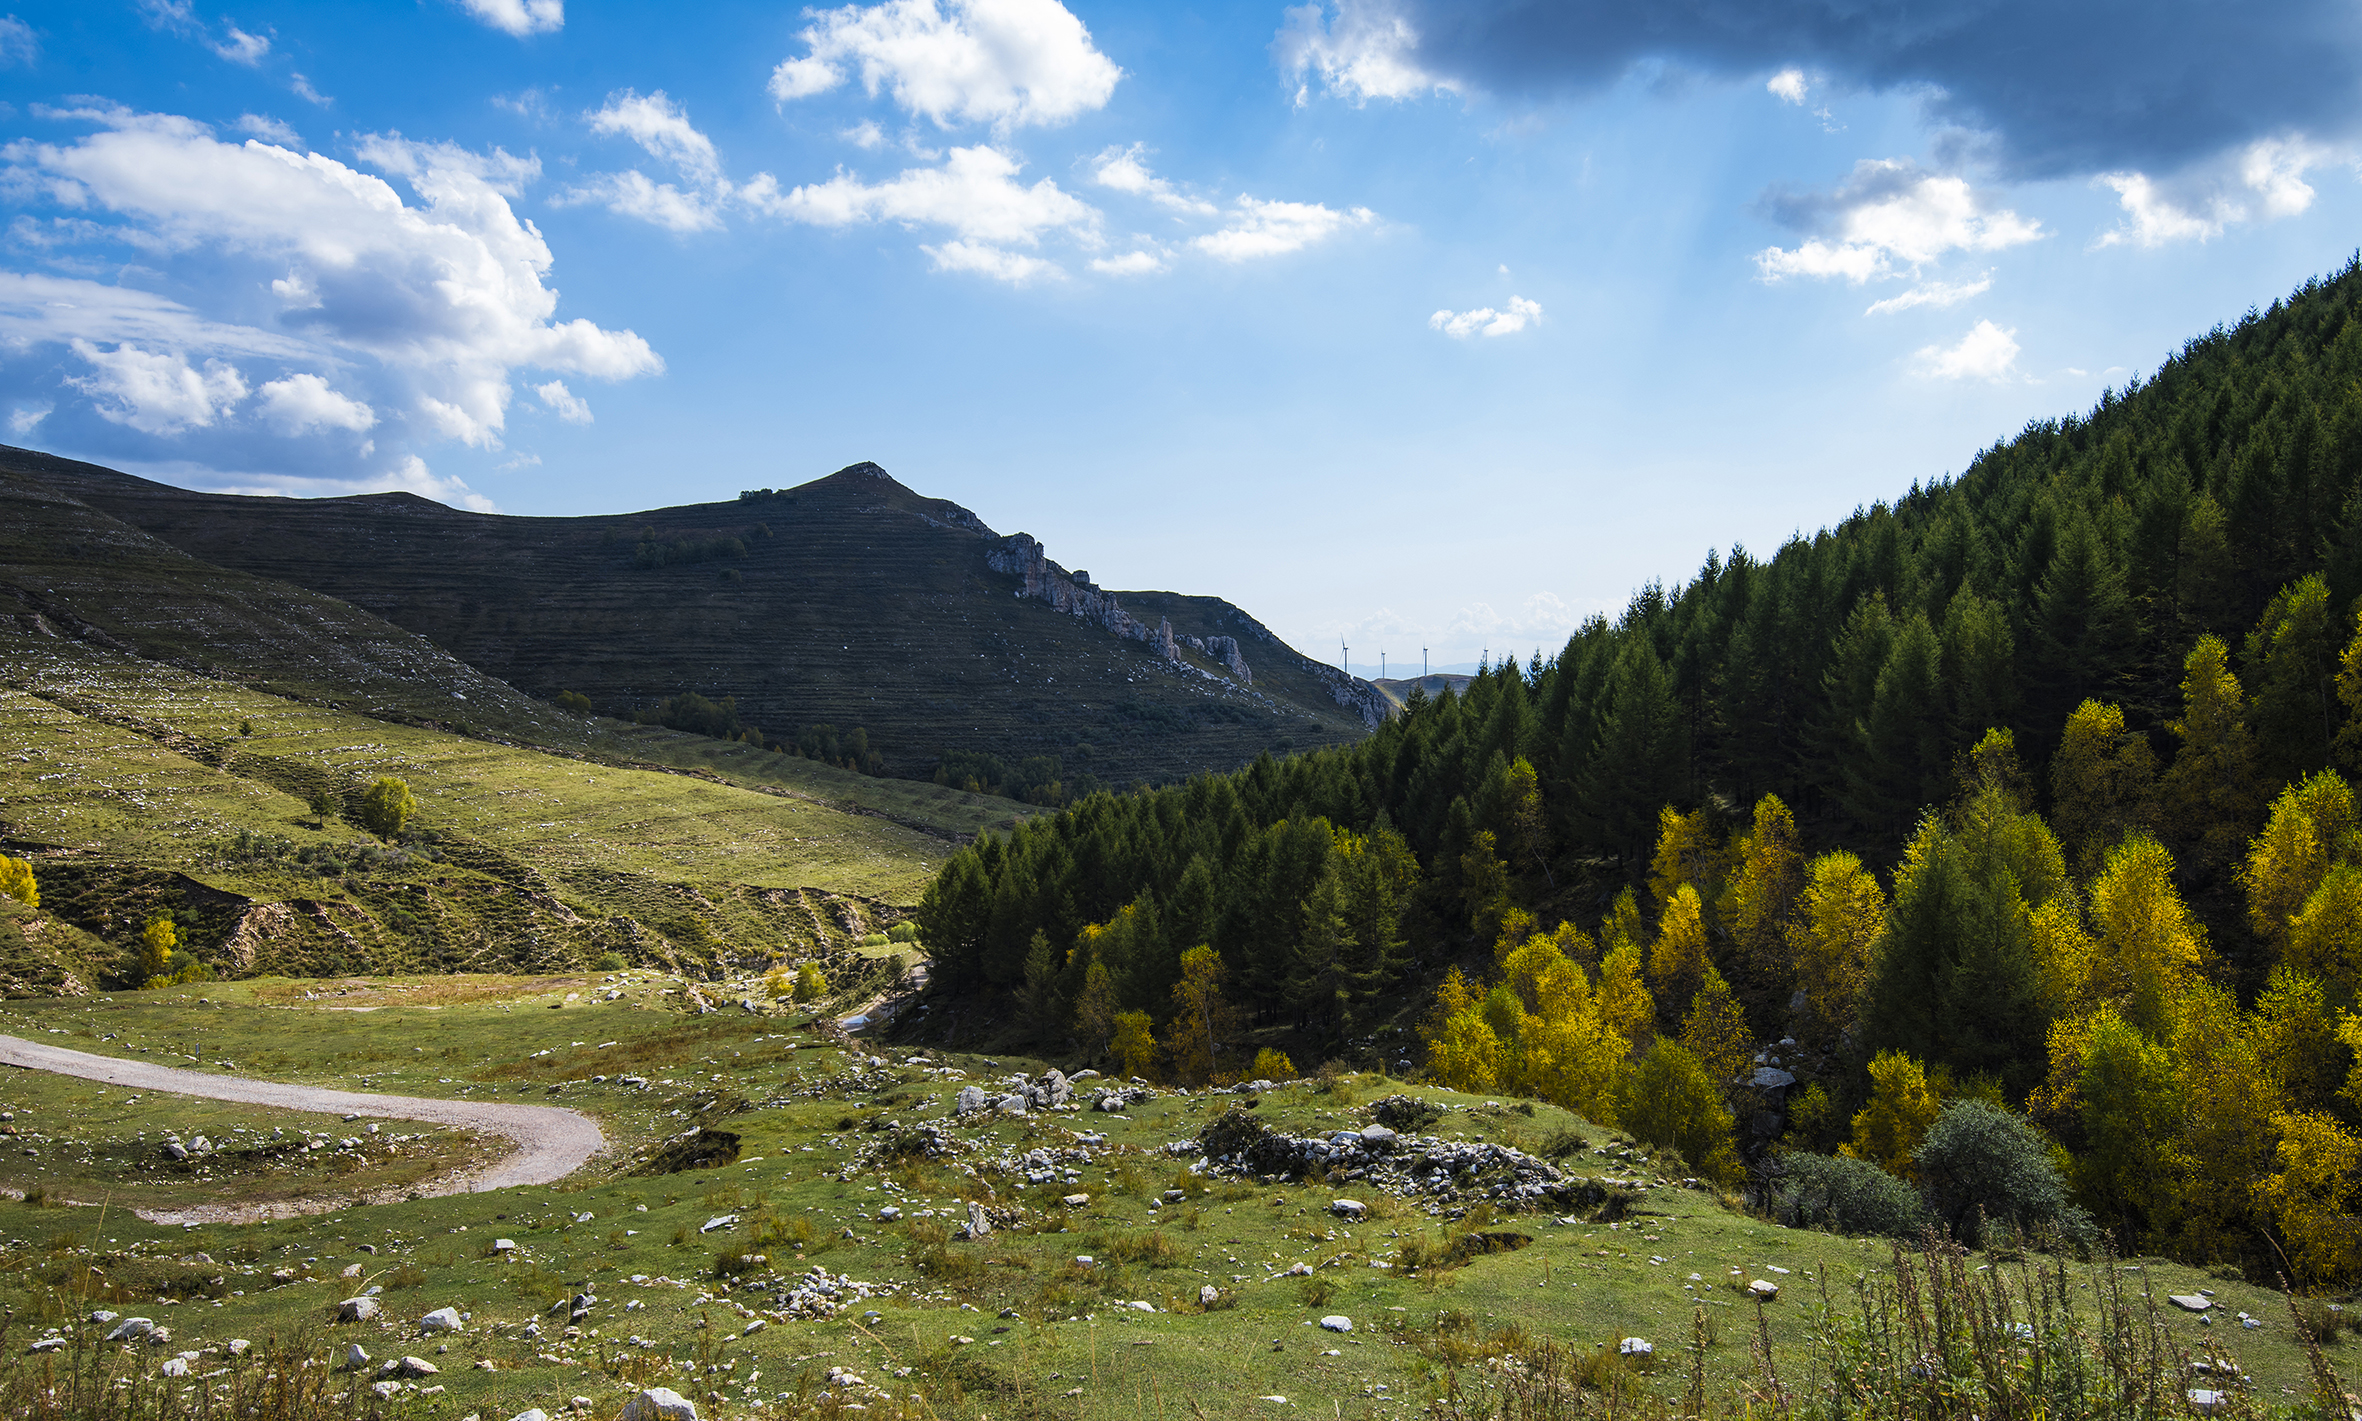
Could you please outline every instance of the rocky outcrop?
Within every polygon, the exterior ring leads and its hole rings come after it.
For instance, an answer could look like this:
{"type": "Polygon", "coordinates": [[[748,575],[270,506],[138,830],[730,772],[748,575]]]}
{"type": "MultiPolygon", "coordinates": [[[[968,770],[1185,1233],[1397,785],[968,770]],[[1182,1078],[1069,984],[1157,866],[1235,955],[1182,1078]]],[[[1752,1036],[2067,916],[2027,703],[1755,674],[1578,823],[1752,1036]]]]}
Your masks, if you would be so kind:
{"type": "Polygon", "coordinates": [[[1179,661],[1169,622],[1152,629],[1123,609],[1115,597],[1048,559],[1041,544],[1029,534],[1019,533],[1005,536],[987,550],[986,561],[993,570],[1018,577],[1022,584],[1015,595],[1045,601],[1054,609],[1102,627],[1120,637],[1147,643],[1167,661],[1179,661]]]}
{"type": "Polygon", "coordinates": [[[1392,705],[1378,689],[1365,680],[1349,677],[1339,670],[1316,663],[1307,662],[1316,672],[1332,698],[1339,706],[1360,717],[1365,724],[1374,727],[1383,723],[1392,712],[1392,705]]]}
{"type": "Polygon", "coordinates": [[[1241,685],[1252,685],[1252,677],[1238,640],[1228,636],[1212,636],[1204,639],[1203,645],[1206,654],[1220,660],[1241,685]]]}

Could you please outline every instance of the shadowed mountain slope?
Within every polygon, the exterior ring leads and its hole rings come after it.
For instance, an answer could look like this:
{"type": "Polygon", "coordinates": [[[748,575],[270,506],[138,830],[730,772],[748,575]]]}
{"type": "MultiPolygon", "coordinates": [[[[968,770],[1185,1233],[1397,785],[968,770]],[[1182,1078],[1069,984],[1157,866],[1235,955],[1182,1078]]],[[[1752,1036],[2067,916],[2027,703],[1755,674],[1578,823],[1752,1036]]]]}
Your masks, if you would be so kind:
{"type": "Polygon", "coordinates": [[[965,508],[918,495],[867,463],[792,489],[723,502],[591,518],[528,518],[460,512],[405,493],[310,501],[196,493],[37,453],[0,447],[0,473],[101,511],[145,535],[141,557],[160,556],[156,541],[209,564],[327,595],[366,610],[535,698],[579,692],[604,714],[628,717],[682,692],[734,698],[743,721],[782,742],[815,725],[864,729],[891,774],[926,778],[946,751],[988,753],[1010,763],[1056,755],[1066,777],[1119,785],[1237,767],[1259,754],[1355,741],[1386,712],[1383,697],[1288,648],[1250,616],[1217,598],[1104,592],[1047,560],[1030,537],[1001,537],[965,508]]]}

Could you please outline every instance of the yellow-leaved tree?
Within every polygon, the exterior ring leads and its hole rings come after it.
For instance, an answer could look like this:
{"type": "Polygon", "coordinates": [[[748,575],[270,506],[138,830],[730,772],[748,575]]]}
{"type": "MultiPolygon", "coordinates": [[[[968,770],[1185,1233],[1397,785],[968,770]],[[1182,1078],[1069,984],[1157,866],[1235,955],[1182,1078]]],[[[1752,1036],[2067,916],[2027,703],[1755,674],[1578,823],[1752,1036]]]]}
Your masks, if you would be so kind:
{"type": "Polygon", "coordinates": [[[1928,1083],[1923,1065],[1901,1051],[1880,1051],[1867,1068],[1873,1086],[1870,1101],[1853,1117],[1853,1140],[1840,1146],[1839,1153],[1870,1162],[1903,1179],[1915,1178],[1911,1158],[1933,1126],[1941,1105],[1928,1083]]]}
{"type": "Polygon", "coordinates": [[[1791,965],[1784,938],[1806,883],[1806,864],[1798,848],[1797,831],[1792,813],[1776,795],[1766,794],[1756,803],[1750,827],[1736,838],[1731,847],[1732,871],[1717,905],[1718,916],[1739,951],[1739,969],[1747,980],[1751,998],[1785,1001],[1792,990],[1791,965]]]}
{"type": "Polygon", "coordinates": [[[1683,886],[1709,892],[1720,877],[1725,855],[1714,843],[1709,816],[1703,808],[1683,815],[1668,804],[1659,811],[1659,837],[1651,864],[1649,887],[1661,910],[1667,907],[1683,886]]]}
{"type": "Polygon", "coordinates": [[[2257,1185],[2257,1195],[2277,1224],[2301,1282],[2342,1284],[2362,1272],[2362,1220],[2356,1217],[2356,1193],[2362,1186],[2362,1142],[2326,1111],[2284,1113],[2275,1122],[2279,1136],[2274,1171],[2257,1185]]]}
{"type": "Polygon", "coordinates": [[[2091,913],[2097,937],[2097,995],[2121,1001],[2126,1019],[2155,1040],[2170,1032],[2173,1005],[2206,956],[2205,933],[2181,901],[2173,881],[2174,863],[2170,852],[2155,840],[2136,833],[2108,853],[2106,867],[2091,889],[2091,913]]]}
{"type": "Polygon", "coordinates": [[[1732,1095],[1734,1082],[1750,1067],[1755,1049],[1745,1016],[1730,986],[1711,964],[1706,969],[1704,982],[1693,998],[1681,1026],[1680,1043],[1695,1056],[1717,1086],[1732,1095]]]}
{"type": "Polygon", "coordinates": [[[1156,1080],[1159,1047],[1151,1032],[1151,1018],[1146,1011],[1132,1010],[1118,1013],[1114,1019],[1114,1029],[1110,1049],[1123,1075],[1144,1080],[1156,1080]]]}
{"type": "Polygon", "coordinates": [[[2121,706],[2087,699],[2070,714],[2052,762],[2053,824],[2077,874],[2087,878],[2098,871],[2106,855],[2129,831],[2150,826],[2155,811],[2157,763],[2145,736],[2127,732],[2121,706]]]}
{"type": "Polygon", "coordinates": [[[1186,950],[1179,959],[1180,976],[1171,989],[1174,1016],[1169,1033],[1176,1074],[1181,1083],[1196,1087],[1215,1079],[1220,1038],[1228,1024],[1229,1012],[1221,990],[1225,970],[1218,954],[1206,944],[1186,950]]]}
{"type": "Polygon", "coordinates": [[[1483,1000],[1455,966],[1447,972],[1426,1032],[1429,1074],[1448,1088],[1479,1094],[1496,1088],[1502,1063],[1502,1042],[1482,1012],[1483,1000]]]}
{"type": "Polygon", "coordinates": [[[1810,861],[1794,915],[1785,932],[1797,982],[1824,1034],[1832,1040],[1854,1024],[1857,1002],[1868,977],[1872,955],[1885,921],[1886,898],[1876,879],[1853,853],[1835,849],[1810,861]]]}
{"type": "Polygon", "coordinates": [[[2355,861],[2356,803],[2349,785],[2336,771],[2322,770],[2300,784],[2289,785],[2274,801],[2262,833],[2253,840],[2239,874],[2247,899],[2250,926],[2278,952],[2285,952],[2291,926],[2334,865],[2355,861]]]}
{"type": "Polygon", "coordinates": [[[37,882],[30,861],[0,854],[0,894],[13,898],[29,907],[38,907],[40,902],[37,882]]]}
{"type": "Polygon", "coordinates": [[[1607,1029],[1623,1041],[1629,1053],[1642,1052],[1654,1034],[1655,1002],[1642,978],[1642,948],[1628,940],[1607,953],[1602,965],[1596,996],[1600,1018],[1607,1029]]]}
{"type": "Polygon", "coordinates": [[[1708,942],[1701,897],[1695,887],[1685,883],[1679,886],[1665,905],[1660,919],[1658,936],[1648,955],[1648,979],[1657,1003],[1670,1014],[1668,1020],[1677,1020],[1704,980],[1708,964],[1708,942]]]}

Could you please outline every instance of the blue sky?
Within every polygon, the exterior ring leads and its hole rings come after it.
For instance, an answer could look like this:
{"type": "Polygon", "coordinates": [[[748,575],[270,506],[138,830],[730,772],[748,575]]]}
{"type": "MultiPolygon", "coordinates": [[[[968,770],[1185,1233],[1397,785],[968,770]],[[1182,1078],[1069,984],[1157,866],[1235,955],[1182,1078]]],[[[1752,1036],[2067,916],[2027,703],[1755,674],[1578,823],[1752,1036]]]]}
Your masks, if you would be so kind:
{"type": "Polygon", "coordinates": [[[1355,671],[1557,646],[1578,621],[1737,542],[1758,551],[1947,472],[2031,419],[2079,410],[2194,335],[2347,260],[2362,229],[2355,140],[2362,19],[2344,4],[2142,4],[1541,3],[1498,0],[1123,5],[1049,0],[899,0],[829,9],[458,0],[359,6],[86,0],[0,11],[0,438],[202,488],[318,494],[405,487],[459,505],[535,515],[618,511],[795,483],[866,458],[1113,585],[1225,595],[1314,655],[1351,638],[1355,671]]]}

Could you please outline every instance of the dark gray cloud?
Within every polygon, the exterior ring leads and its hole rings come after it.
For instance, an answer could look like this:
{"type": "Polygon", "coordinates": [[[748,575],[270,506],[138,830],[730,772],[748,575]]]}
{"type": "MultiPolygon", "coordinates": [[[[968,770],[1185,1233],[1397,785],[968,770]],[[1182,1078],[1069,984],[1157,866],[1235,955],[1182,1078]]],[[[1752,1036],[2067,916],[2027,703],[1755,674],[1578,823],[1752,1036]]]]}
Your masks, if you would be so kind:
{"type": "Polygon", "coordinates": [[[1595,89],[1652,60],[1733,76],[1797,66],[1849,88],[1922,93],[1930,119],[1990,134],[1990,155],[2011,177],[2056,177],[2127,168],[2166,171],[2258,137],[2296,131],[2327,139],[2351,135],[2362,103],[2362,9],[2349,0],[2142,0],[2005,0],[1944,4],[1891,0],[1342,0],[1349,5],[1393,4],[1420,36],[1414,63],[1432,76],[1502,95],[1595,89]]]}

